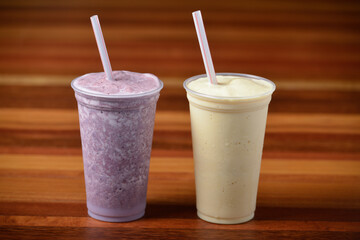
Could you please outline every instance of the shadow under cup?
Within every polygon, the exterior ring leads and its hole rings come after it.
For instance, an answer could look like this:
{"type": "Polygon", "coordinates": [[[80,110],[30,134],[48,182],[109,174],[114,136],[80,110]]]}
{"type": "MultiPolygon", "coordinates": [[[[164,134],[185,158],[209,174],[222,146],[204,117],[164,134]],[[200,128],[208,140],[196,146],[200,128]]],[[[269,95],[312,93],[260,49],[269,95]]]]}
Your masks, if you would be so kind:
{"type": "Polygon", "coordinates": [[[163,83],[159,80],[160,86],[156,89],[146,93],[127,95],[110,95],[89,93],[74,86],[75,79],[71,84],[74,90],[78,105],[81,138],[83,157],[87,205],[89,215],[96,219],[111,222],[123,222],[135,220],[142,217],[145,212],[148,176],[153,134],[156,105],[163,83]]]}
{"type": "Polygon", "coordinates": [[[217,76],[235,76],[266,81],[272,86],[271,90],[263,94],[249,97],[217,97],[199,93],[189,89],[188,84],[200,78],[206,77],[206,75],[200,75],[187,79],[184,83],[190,108],[192,140],[195,171],[197,213],[200,218],[209,222],[223,224],[233,224],[245,222],[251,220],[254,216],[263,146],[268,107],[276,84],[266,79],[251,75],[232,73],[218,73],[217,76]]]}

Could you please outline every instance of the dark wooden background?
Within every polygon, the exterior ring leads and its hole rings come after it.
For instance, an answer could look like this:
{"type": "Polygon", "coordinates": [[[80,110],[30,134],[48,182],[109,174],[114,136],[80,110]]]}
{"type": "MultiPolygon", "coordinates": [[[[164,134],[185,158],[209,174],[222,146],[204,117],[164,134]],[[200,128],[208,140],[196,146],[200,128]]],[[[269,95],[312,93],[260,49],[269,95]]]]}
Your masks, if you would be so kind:
{"type": "Polygon", "coordinates": [[[0,239],[11,239],[228,239],[360,239],[360,2],[347,0],[257,1],[145,1],[96,1],[92,0],[70,1],[20,0],[16,1],[0,1],[0,239]],[[182,83],[189,76],[205,73],[191,14],[199,8],[202,12],[216,71],[247,73],[269,78],[278,85],[270,104],[255,220],[248,223],[228,226],[211,224],[198,219],[196,215],[190,124],[188,105],[182,83]],[[99,16],[113,69],[155,73],[166,83],[158,103],[149,181],[147,213],[143,219],[129,223],[105,223],[89,218],[86,211],[81,147],[76,102],[69,82],[75,77],[90,72],[103,71],[92,30],[89,17],[95,14],[99,16]]]}

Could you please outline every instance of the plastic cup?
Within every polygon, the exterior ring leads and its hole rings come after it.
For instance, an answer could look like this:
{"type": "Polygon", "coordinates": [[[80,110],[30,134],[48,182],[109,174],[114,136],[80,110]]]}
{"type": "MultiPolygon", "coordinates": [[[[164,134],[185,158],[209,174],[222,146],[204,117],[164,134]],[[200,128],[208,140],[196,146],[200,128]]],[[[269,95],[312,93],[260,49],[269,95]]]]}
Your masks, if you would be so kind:
{"type": "Polygon", "coordinates": [[[233,73],[218,73],[217,75],[224,75],[237,76],[267,81],[272,84],[273,88],[264,94],[250,97],[217,97],[199,93],[187,88],[187,83],[207,75],[198,75],[185,80],[184,84],[189,102],[190,108],[193,154],[195,166],[196,198],[197,213],[200,218],[209,222],[221,224],[233,224],[246,222],[252,219],[255,213],[258,184],[268,107],[276,85],[268,80],[257,76],[233,73]]]}
{"type": "Polygon", "coordinates": [[[163,83],[159,80],[160,86],[156,89],[145,93],[117,96],[113,95],[97,94],[81,90],[74,85],[75,78],[70,85],[74,90],[78,105],[81,138],[84,168],[88,214],[95,219],[111,222],[123,222],[135,220],[142,217],[145,213],[148,177],[150,159],[152,144],[154,121],[156,105],[163,83]]]}

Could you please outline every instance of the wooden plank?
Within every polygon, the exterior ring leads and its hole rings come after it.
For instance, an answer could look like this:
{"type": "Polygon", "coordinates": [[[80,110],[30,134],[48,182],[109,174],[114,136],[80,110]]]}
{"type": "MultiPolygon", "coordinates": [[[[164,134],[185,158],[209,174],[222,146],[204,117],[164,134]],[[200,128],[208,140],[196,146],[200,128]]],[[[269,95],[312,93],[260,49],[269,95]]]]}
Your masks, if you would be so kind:
{"type": "MultiPolygon", "coordinates": [[[[359,18],[356,18],[356,13],[360,11],[355,8],[353,12],[334,12],[312,11],[278,11],[270,13],[266,11],[258,9],[249,9],[238,15],[239,9],[228,9],[224,12],[217,9],[208,9],[204,12],[206,19],[206,23],[212,26],[218,26],[244,24],[254,26],[264,26],[275,27],[279,26],[288,27],[291,23],[291,26],[296,27],[323,28],[332,28],[341,27],[354,29],[359,22],[359,18]]],[[[64,25],[84,24],[90,15],[93,13],[91,9],[83,7],[77,10],[76,14],[68,15],[68,8],[64,8],[60,7],[52,8],[47,7],[45,12],[39,8],[30,8],[18,7],[14,8],[10,7],[2,7],[0,10],[0,24],[6,22],[10,25],[20,25],[24,21],[36,25],[52,25],[60,21],[64,25]],[[47,22],[42,20],[47,18],[47,22]]],[[[167,9],[167,11],[160,9],[152,9],[152,11],[142,8],[127,8],[123,7],[119,8],[108,9],[104,15],[101,15],[101,21],[105,24],[120,26],[124,24],[158,25],[189,24],[188,15],[191,10],[187,9],[167,9]]]]}
{"type": "MultiPolygon", "coordinates": [[[[264,159],[262,166],[258,197],[258,206],[277,207],[293,207],[297,206],[308,207],[327,207],[356,208],[360,207],[359,203],[360,195],[360,161],[344,160],[340,162],[335,161],[317,160],[310,161],[299,160],[285,161],[273,159],[264,159]],[[292,196],[298,196],[295,200],[292,196]],[[341,178],[341,181],[335,180],[341,178]]],[[[57,202],[83,202],[85,197],[84,192],[81,157],[21,155],[0,155],[0,191],[1,201],[27,201],[34,202],[38,201],[57,202]]],[[[151,161],[148,198],[153,203],[165,201],[169,203],[190,203],[194,201],[195,195],[193,168],[192,158],[165,158],[153,157],[151,161]]]]}
{"type": "MultiPolygon", "coordinates": [[[[265,137],[264,152],[301,152],[305,151],[313,153],[344,153],[359,154],[360,135],[338,134],[320,134],[314,135],[311,133],[274,133],[268,132],[265,137]],[[291,141],[291,145],[286,144],[291,141]]],[[[26,149],[27,148],[39,148],[45,150],[48,148],[57,148],[61,150],[80,148],[81,146],[79,131],[49,131],[15,130],[8,131],[6,130],[0,130],[0,134],[4,137],[0,139],[0,147],[7,151],[7,149],[18,148],[26,149]]],[[[191,150],[191,133],[188,131],[169,131],[155,130],[153,141],[153,149],[191,150]]]]}
{"type": "MultiPolygon", "coordinates": [[[[335,161],[320,159],[312,159],[310,162],[306,159],[293,159],[290,161],[284,161],[281,159],[267,158],[263,159],[261,172],[262,174],[285,175],[313,175],[338,176],[356,176],[360,177],[360,161],[343,159],[340,161],[335,161]]],[[[6,175],[7,171],[44,171],[59,171],[59,173],[69,171],[83,172],[82,157],[80,156],[52,155],[36,155],[14,154],[0,154],[0,170],[2,171],[2,175],[6,175]]],[[[192,157],[152,157],[150,169],[152,173],[179,173],[186,172],[193,174],[193,162],[192,157]]]]}
{"type": "MultiPolygon", "coordinates": [[[[309,113],[332,113],[355,114],[360,113],[360,93],[356,90],[351,91],[329,90],[324,91],[318,90],[296,90],[279,90],[274,93],[269,109],[269,113],[278,112],[309,113]]],[[[72,109],[76,109],[76,102],[73,91],[70,87],[52,86],[0,86],[0,108],[35,108],[72,109]]],[[[167,87],[161,92],[161,96],[158,102],[157,110],[160,111],[164,110],[169,111],[188,111],[188,103],[185,92],[179,82],[177,87],[167,87]]]]}
{"type": "MultiPolygon", "coordinates": [[[[314,221],[328,221],[330,218],[332,222],[360,222],[360,214],[359,210],[353,209],[337,209],[315,208],[283,208],[285,207],[275,208],[257,207],[256,210],[255,220],[264,221],[294,221],[303,222],[311,220],[314,221]]],[[[6,216],[47,216],[78,217],[86,217],[88,216],[85,202],[79,203],[69,203],[61,202],[51,203],[42,201],[40,202],[7,202],[1,201],[0,208],[0,214],[6,216]]],[[[196,219],[196,211],[195,202],[188,204],[176,204],[162,203],[158,204],[149,202],[147,204],[145,218],[174,219],[196,219]]]]}
{"type": "Polygon", "coordinates": [[[360,225],[358,222],[352,222],[348,223],[341,222],[319,221],[279,221],[274,228],[274,221],[253,221],[248,224],[228,225],[220,225],[210,224],[198,219],[199,220],[189,219],[172,219],[170,224],[166,223],[169,219],[163,218],[150,221],[150,219],[145,217],[143,220],[126,223],[107,223],[83,217],[49,217],[25,216],[18,216],[8,217],[0,216],[0,223],[4,226],[25,226],[72,227],[108,228],[129,229],[129,228],[152,229],[158,228],[163,229],[196,229],[200,225],[202,229],[235,230],[261,230],[284,231],[308,231],[331,232],[358,232],[360,225]]]}
{"type": "MultiPolygon", "coordinates": [[[[350,134],[355,135],[360,134],[360,116],[356,114],[324,114],[280,113],[272,113],[268,116],[266,133],[317,133],[340,134],[350,134]]],[[[43,131],[79,131],[78,114],[76,110],[50,109],[24,109],[2,108],[0,111],[0,129],[6,130],[43,131]]],[[[175,131],[191,131],[190,120],[190,116],[189,112],[173,111],[157,111],[155,118],[155,130],[164,131],[164,130],[175,131]]]]}
{"type": "MultiPolygon", "coordinates": [[[[360,34],[340,29],[317,29],[316,31],[309,29],[304,29],[301,31],[292,28],[282,29],[260,29],[263,31],[245,26],[239,26],[235,28],[210,29],[207,33],[210,39],[214,41],[228,41],[232,42],[236,39],[242,39],[242,41],[248,41],[263,42],[265,38],[268,42],[303,42],[307,43],[312,42],[320,43],[324,42],[331,43],[356,43],[360,39],[360,34]]],[[[33,26],[30,28],[19,25],[8,28],[0,28],[0,40],[17,38],[20,34],[24,40],[43,40],[52,41],[60,39],[65,35],[67,36],[66,42],[73,41],[76,43],[82,42],[87,43],[92,43],[93,39],[91,35],[91,28],[85,28],[82,26],[59,26],[55,29],[49,26],[33,26]]],[[[189,25],[185,27],[180,26],[176,28],[171,26],[167,27],[160,27],[124,26],[120,28],[116,26],[104,26],[103,30],[106,37],[110,41],[119,41],[139,39],[149,41],[153,41],[158,39],[167,40],[194,40],[194,31],[189,25]]]]}
{"type": "MultiPolygon", "coordinates": [[[[268,62],[272,61],[288,63],[295,62],[301,64],[307,63],[328,64],[338,64],[342,67],[346,64],[355,64],[359,62],[360,58],[358,54],[359,48],[358,44],[339,46],[332,44],[296,44],[288,46],[284,46],[280,43],[269,44],[259,43],[244,43],[240,42],[224,44],[222,41],[216,41],[211,45],[213,50],[213,59],[219,61],[232,61],[251,62],[255,61],[268,62]],[[336,54],[337,58],[328,58],[336,54]]],[[[81,44],[72,43],[67,44],[55,42],[45,42],[42,40],[24,42],[20,48],[18,43],[3,40],[0,47],[1,55],[4,59],[10,59],[15,58],[27,60],[32,56],[34,60],[41,59],[93,59],[97,58],[98,53],[95,47],[95,43],[81,44]]],[[[134,41],[113,42],[109,41],[109,48],[111,48],[111,59],[122,59],[133,60],[131,59],[159,60],[163,60],[171,58],[175,60],[180,58],[187,61],[199,60],[198,48],[193,41],[174,41],[163,43],[162,41],[158,42],[132,42],[134,41]]]]}
{"type": "MultiPolygon", "coordinates": [[[[201,6],[206,9],[221,10],[235,9],[238,10],[253,10],[272,11],[276,12],[276,10],[299,11],[335,12],[358,12],[360,7],[359,4],[352,1],[345,1],[341,2],[335,1],[325,1],[319,0],[310,2],[313,4],[304,4],[300,2],[291,2],[276,0],[271,2],[263,0],[252,2],[232,1],[231,4],[223,4],[220,2],[211,2],[203,0],[199,2],[199,7],[201,6]]],[[[94,8],[107,10],[110,8],[119,8],[154,9],[169,10],[174,9],[179,10],[184,9],[193,10],[193,1],[189,0],[184,1],[180,4],[176,2],[159,1],[149,2],[145,0],[137,1],[136,2],[128,0],[119,2],[115,0],[103,2],[89,2],[84,0],[75,2],[70,1],[54,2],[49,2],[45,0],[38,0],[29,2],[25,0],[13,2],[2,2],[1,7],[26,8],[67,8],[71,7],[76,9],[81,8],[94,8]]]]}
{"type": "Polygon", "coordinates": [[[147,229],[129,228],[121,229],[109,228],[59,227],[6,227],[0,228],[0,237],[13,239],[19,237],[22,239],[48,239],[49,237],[52,239],[74,239],[78,238],[97,239],[111,239],[120,236],[124,239],[134,239],[134,237],[144,239],[197,239],[201,238],[212,239],[220,239],[229,240],[235,237],[245,239],[256,239],[258,235],[266,239],[292,239],[296,240],[301,239],[324,239],[328,240],[347,239],[358,239],[360,235],[358,232],[334,232],[312,231],[274,231],[270,230],[266,231],[242,230],[229,230],[225,231],[222,229],[180,229],[176,228],[172,229],[165,229],[151,228],[147,229]]]}

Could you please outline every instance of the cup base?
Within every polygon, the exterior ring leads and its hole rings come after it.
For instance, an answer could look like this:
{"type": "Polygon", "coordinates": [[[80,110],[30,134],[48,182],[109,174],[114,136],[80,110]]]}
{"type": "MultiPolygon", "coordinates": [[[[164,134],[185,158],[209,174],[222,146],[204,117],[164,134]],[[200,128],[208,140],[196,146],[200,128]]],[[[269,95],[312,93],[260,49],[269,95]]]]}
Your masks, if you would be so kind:
{"type": "Polygon", "coordinates": [[[129,216],[121,217],[110,217],[99,215],[94,213],[89,210],[88,211],[89,216],[93,218],[101,221],[110,222],[128,222],[136,220],[143,217],[145,213],[145,211],[143,211],[137,214],[129,216]]]}
{"type": "Polygon", "coordinates": [[[253,213],[250,215],[244,217],[238,218],[219,218],[211,217],[202,213],[198,211],[197,210],[197,214],[199,218],[203,220],[211,223],[222,224],[236,224],[243,223],[249,221],[254,218],[254,213],[253,213]]]}

